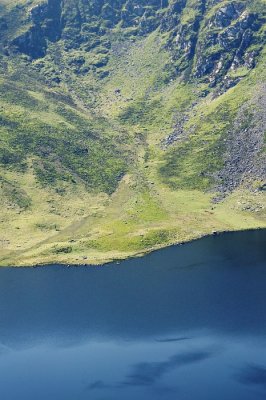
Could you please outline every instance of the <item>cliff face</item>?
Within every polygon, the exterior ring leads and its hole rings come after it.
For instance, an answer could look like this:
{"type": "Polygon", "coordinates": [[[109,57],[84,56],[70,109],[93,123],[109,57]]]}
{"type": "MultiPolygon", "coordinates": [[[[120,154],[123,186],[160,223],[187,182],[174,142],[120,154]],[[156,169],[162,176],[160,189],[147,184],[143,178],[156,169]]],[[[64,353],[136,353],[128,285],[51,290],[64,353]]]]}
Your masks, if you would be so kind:
{"type": "Polygon", "coordinates": [[[159,17],[157,12],[168,4],[163,0],[155,0],[147,2],[143,1],[107,1],[103,0],[97,1],[75,0],[48,0],[30,8],[25,22],[30,23],[30,27],[26,32],[14,39],[13,44],[17,46],[18,50],[27,54],[34,58],[44,57],[47,47],[47,41],[55,41],[60,39],[64,40],[66,48],[76,48],[85,45],[90,46],[95,44],[95,36],[102,36],[108,33],[108,30],[113,29],[119,25],[122,28],[131,28],[135,29],[135,33],[142,34],[156,28],[159,24],[159,17]]]}
{"type": "Polygon", "coordinates": [[[61,35],[61,2],[59,1],[48,0],[48,1],[29,8],[24,10],[23,23],[26,27],[25,31],[14,38],[11,43],[17,50],[30,56],[34,59],[45,56],[49,41],[52,42],[59,40],[61,35]]]}
{"type": "Polygon", "coordinates": [[[238,82],[239,77],[233,79],[228,73],[240,67],[244,67],[250,69],[254,67],[261,50],[262,40],[261,30],[263,23],[262,17],[257,13],[250,10],[246,2],[241,1],[223,2],[200,0],[177,1],[159,0],[148,1],[142,0],[92,1],[82,0],[50,0],[24,9],[24,15],[19,23],[25,26],[24,32],[15,36],[10,43],[13,49],[26,54],[34,60],[45,56],[50,42],[62,41],[66,50],[73,49],[79,49],[82,53],[101,46],[105,46],[107,57],[110,44],[109,38],[111,33],[118,32],[126,37],[135,36],[143,36],[158,29],[165,39],[165,46],[171,51],[173,62],[171,66],[174,75],[183,75],[187,78],[206,78],[212,87],[222,80],[225,90],[238,82]]]}

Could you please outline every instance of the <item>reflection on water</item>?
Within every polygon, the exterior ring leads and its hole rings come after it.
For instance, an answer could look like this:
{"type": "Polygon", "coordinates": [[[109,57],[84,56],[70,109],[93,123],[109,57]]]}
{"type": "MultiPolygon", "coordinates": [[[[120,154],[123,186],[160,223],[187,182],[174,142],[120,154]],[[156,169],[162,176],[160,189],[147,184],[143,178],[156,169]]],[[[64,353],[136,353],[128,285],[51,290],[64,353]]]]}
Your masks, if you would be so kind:
{"type": "Polygon", "coordinates": [[[0,269],[0,400],[136,400],[162,399],[167,400],[252,400],[266,398],[266,280],[265,247],[266,231],[227,234],[203,239],[181,247],[172,247],[139,259],[135,259],[100,268],[63,268],[57,266],[33,269],[0,269]]]}

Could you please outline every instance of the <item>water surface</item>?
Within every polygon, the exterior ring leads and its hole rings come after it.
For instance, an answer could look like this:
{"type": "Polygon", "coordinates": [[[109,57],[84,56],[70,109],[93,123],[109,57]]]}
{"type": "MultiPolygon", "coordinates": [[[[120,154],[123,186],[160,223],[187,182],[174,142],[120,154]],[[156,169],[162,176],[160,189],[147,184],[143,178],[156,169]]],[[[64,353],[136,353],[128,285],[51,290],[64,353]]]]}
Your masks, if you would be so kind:
{"type": "Polygon", "coordinates": [[[232,233],[205,238],[183,246],[170,247],[144,257],[102,267],[78,267],[68,268],[53,266],[42,268],[0,269],[0,396],[1,400],[168,400],[253,400],[266,399],[266,231],[232,233]]]}

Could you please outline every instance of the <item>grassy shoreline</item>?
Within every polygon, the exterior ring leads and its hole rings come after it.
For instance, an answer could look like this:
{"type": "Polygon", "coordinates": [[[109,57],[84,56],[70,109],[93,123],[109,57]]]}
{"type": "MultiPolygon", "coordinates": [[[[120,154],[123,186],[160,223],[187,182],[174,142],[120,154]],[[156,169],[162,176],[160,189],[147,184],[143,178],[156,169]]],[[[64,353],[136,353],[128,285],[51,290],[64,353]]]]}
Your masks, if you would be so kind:
{"type": "Polygon", "coordinates": [[[195,190],[179,190],[171,189],[157,178],[152,170],[144,176],[126,175],[120,183],[118,188],[111,196],[89,193],[82,186],[78,186],[75,192],[69,190],[62,201],[61,195],[45,188],[36,188],[33,177],[30,172],[22,176],[27,182],[32,203],[29,208],[22,211],[17,207],[3,208],[2,221],[0,229],[0,266],[28,266],[55,263],[63,264],[82,265],[86,264],[97,265],[140,255],[171,245],[190,241],[217,232],[234,231],[261,228],[266,228],[265,195],[261,192],[251,193],[243,189],[233,192],[217,205],[212,202],[213,194],[195,190]]]}
{"type": "Polygon", "coordinates": [[[171,247],[176,246],[187,245],[196,241],[209,237],[216,237],[222,235],[234,233],[245,232],[252,232],[266,230],[266,223],[265,226],[261,227],[245,229],[221,231],[202,235],[196,237],[182,242],[177,242],[169,243],[165,245],[158,245],[148,249],[139,253],[125,254],[120,257],[112,258],[104,258],[100,260],[96,259],[88,263],[78,262],[72,263],[68,261],[63,261],[59,262],[51,259],[49,262],[43,262],[28,264],[27,265],[23,263],[19,265],[3,265],[0,261],[0,268],[30,268],[47,267],[57,265],[63,267],[103,267],[114,263],[119,264],[129,259],[135,258],[139,258],[144,257],[151,253],[171,247]]]}

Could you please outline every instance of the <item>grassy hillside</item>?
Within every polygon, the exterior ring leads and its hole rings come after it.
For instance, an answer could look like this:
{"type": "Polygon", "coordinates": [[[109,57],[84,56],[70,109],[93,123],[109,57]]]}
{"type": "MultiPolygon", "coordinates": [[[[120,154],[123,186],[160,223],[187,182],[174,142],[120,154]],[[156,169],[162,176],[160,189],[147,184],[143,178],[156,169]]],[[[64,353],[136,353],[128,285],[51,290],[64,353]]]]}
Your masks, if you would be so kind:
{"type": "Polygon", "coordinates": [[[258,1],[224,1],[217,4],[193,0],[181,5],[174,1],[118,1],[115,9],[112,1],[28,1],[24,0],[9,2],[0,0],[1,51],[0,56],[0,205],[0,265],[27,265],[55,262],[81,264],[96,264],[139,254],[170,244],[183,242],[219,231],[266,227],[265,168],[265,107],[266,103],[264,37],[265,24],[262,15],[263,4],[258,1]]]}

